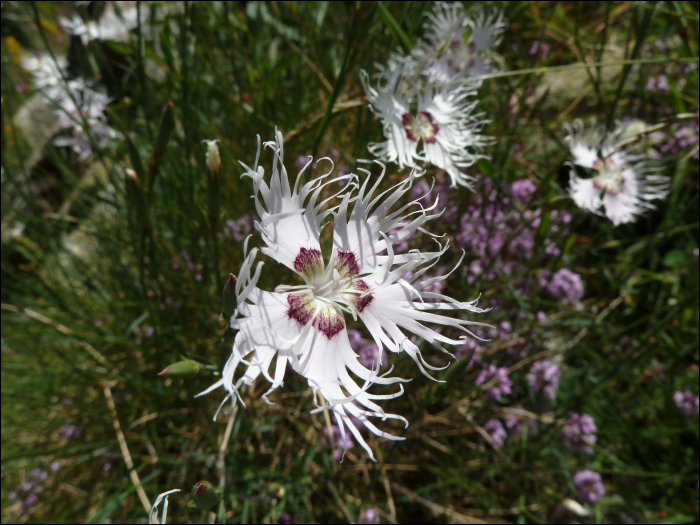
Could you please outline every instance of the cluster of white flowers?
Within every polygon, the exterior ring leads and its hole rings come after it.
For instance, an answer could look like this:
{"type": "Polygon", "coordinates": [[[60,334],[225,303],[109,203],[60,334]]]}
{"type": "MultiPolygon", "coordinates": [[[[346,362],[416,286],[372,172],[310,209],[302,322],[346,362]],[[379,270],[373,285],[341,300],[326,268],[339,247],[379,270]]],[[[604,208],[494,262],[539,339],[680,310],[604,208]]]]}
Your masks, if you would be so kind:
{"type": "Polygon", "coordinates": [[[655,174],[659,170],[650,166],[648,154],[633,154],[635,146],[625,145],[623,141],[630,124],[620,124],[609,134],[593,123],[587,130],[582,121],[576,120],[572,125],[566,124],[568,134],[566,138],[570,145],[574,165],[593,171],[591,178],[580,178],[574,168],[570,170],[570,196],[579,207],[597,214],[606,216],[616,225],[632,222],[640,215],[654,208],[650,201],[664,198],[668,193],[670,186],[670,178],[655,174]]]}
{"type": "MultiPolygon", "coordinates": [[[[473,97],[481,82],[469,78],[491,72],[495,58],[491,51],[506,25],[501,15],[488,16],[478,8],[468,16],[460,5],[440,3],[429,17],[426,40],[419,43],[411,56],[393,54],[385,68],[380,66],[376,85],[371,85],[368,73],[360,75],[372,109],[383,122],[386,141],[368,146],[374,156],[412,169],[407,178],[376,196],[385,171],[373,178],[366,169],[364,182],[355,174],[333,175],[333,161],[329,158],[303,163],[292,188],[284,163],[283,134],[276,132],[275,141],[260,143],[252,168],[242,163],[254,186],[254,198],[259,220],[254,223],[264,247],[248,249],[249,236],[243,244],[244,260],[235,285],[236,308],[229,325],[237,331],[231,356],[225,366],[220,380],[199,395],[223,387],[227,394],[217,413],[227,400],[243,403],[238,389],[262,376],[271,384],[262,399],[271,405],[268,395],[282,385],[288,367],[305,378],[313,391],[316,411],[332,411],[343,443],[358,442],[373,460],[373,454],[358,426],[390,440],[403,439],[379,429],[369,418],[407,420],[385,412],[376,402],[401,396],[405,379],[391,376],[393,368],[380,375],[385,349],[393,353],[407,352],[424,374],[443,368],[428,364],[416,342],[421,339],[451,357],[446,345],[464,345],[473,334],[469,326],[482,324],[455,316],[463,312],[484,313],[474,301],[462,302],[436,291],[449,274],[426,278],[426,271],[440,269],[439,260],[449,247],[425,229],[429,222],[443,215],[422,204],[425,195],[413,195],[407,205],[397,205],[410,193],[416,179],[423,175],[415,161],[428,162],[447,171],[454,185],[470,186],[472,179],[462,170],[483,156],[481,152],[488,139],[480,133],[485,122],[475,115],[473,97]],[[277,286],[273,292],[258,288],[263,262],[255,263],[260,251],[299,276],[299,282],[277,286]],[[374,363],[366,365],[352,349],[347,327],[348,320],[361,321],[378,347],[374,363]],[[407,249],[406,240],[418,231],[433,237],[438,248],[432,252],[407,249]],[[273,150],[272,172],[268,179],[259,161],[264,147],[273,150]],[[398,390],[388,394],[369,394],[373,385],[398,385],[398,390]],[[321,246],[321,231],[332,222],[332,231],[326,251],[321,246]],[[329,167],[319,176],[309,174],[325,161],[329,167]],[[234,378],[240,364],[246,372],[234,378]],[[300,187],[300,181],[308,174],[309,182],[300,187]]],[[[622,125],[609,135],[597,127],[586,131],[579,120],[568,128],[574,164],[597,172],[590,180],[571,173],[571,194],[577,205],[600,214],[602,209],[615,224],[629,222],[652,206],[648,201],[665,196],[669,180],[652,174],[647,155],[635,155],[624,147],[629,136],[622,125]]],[[[221,167],[215,141],[208,141],[207,167],[221,167]]]]}
{"type": "Polygon", "coordinates": [[[374,434],[393,440],[402,439],[378,429],[368,418],[405,420],[399,416],[385,413],[374,401],[391,399],[403,394],[402,379],[379,373],[385,348],[394,353],[406,352],[429,378],[427,370],[443,370],[426,362],[418,346],[405,333],[414,334],[451,357],[444,345],[462,345],[472,334],[468,327],[479,323],[437,314],[441,312],[483,312],[474,301],[461,302],[430,289],[450,274],[420,280],[449,248],[438,244],[435,252],[394,253],[394,247],[438,216],[415,200],[395,210],[391,209],[411,190],[414,180],[424,174],[414,168],[406,179],[379,195],[375,194],[384,174],[384,165],[380,175],[372,178],[367,170],[362,185],[354,173],[330,178],[334,163],[328,158],[317,161],[329,163],[329,170],[298,188],[301,179],[314,162],[311,158],[301,170],[292,189],[284,162],[282,135],[278,131],[274,141],[263,144],[274,151],[271,176],[267,180],[260,159],[260,139],[253,168],[243,165],[254,184],[254,196],[259,219],[255,224],[265,246],[259,251],[295,272],[303,284],[282,285],[269,292],[257,288],[263,262],[255,263],[259,249],[248,250],[248,238],[244,244],[244,260],[234,289],[238,306],[229,325],[237,331],[231,356],[224,368],[221,379],[202,394],[223,386],[232,402],[240,399],[239,388],[263,375],[272,385],[263,398],[269,404],[268,395],[282,385],[287,365],[307,379],[319,411],[331,410],[345,439],[345,427],[373,459],[372,452],[353,421],[359,421],[374,434]],[[378,347],[377,361],[371,370],[362,365],[349,343],[347,317],[363,322],[378,347]],[[325,258],[321,244],[321,230],[333,221],[332,248],[325,258]],[[383,395],[367,393],[372,384],[388,385],[399,383],[399,392],[383,395]],[[448,327],[463,333],[457,340],[448,337],[423,323],[448,327]],[[234,372],[243,363],[246,372],[234,382],[234,372]],[[332,189],[331,196],[320,201],[322,191],[332,189]],[[364,382],[359,386],[349,372],[364,382]],[[274,360],[274,375],[269,371],[274,360]]]}
{"type": "Polygon", "coordinates": [[[371,85],[369,75],[363,71],[361,79],[372,109],[381,120],[386,141],[368,146],[370,152],[381,159],[396,163],[402,168],[413,166],[417,161],[429,163],[446,171],[451,178],[453,187],[460,185],[470,187],[475,179],[462,171],[483,157],[483,148],[491,139],[481,134],[485,122],[481,114],[475,113],[477,92],[480,82],[469,78],[489,73],[493,69],[494,57],[491,49],[498,44],[506,24],[502,15],[487,16],[479,7],[467,15],[461,5],[438,2],[434,12],[429,15],[426,28],[427,39],[419,42],[409,57],[394,53],[386,66],[379,66],[375,87],[371,85]]]}
{"type": "MultiPolygon", "coordinates": [[[[138,8],[134,6],[121,10],[120,14],[111,9],[106,9],[98,21],[90,20],[86,22],[79,14],[74,13],[70,19],[59,15],[59,23],[64,30],[71,35],[80,37],[84,44],[94,40],[124,42],[129,40],[130,32],[138,26],[138,8]]],[[[141,22],[146,22],[147,10],[143,9],[141,15],[141,22]]]]}
{"type": "Polygon", "coordinates": [[[78,155],[80,159],[85,159],[91,154],[94,146],[101,148],[107,146],[110,141],[122,136],[108,125],[104,112],[111,99],[106,95],[93,89],[82,79],[67,80],[68,60],[63,56],[51,57],[49,54],[26,55],[19,64],[32,75],[33,84],[47,103],[53,106],[61,133],[53,139],[53,143],[58,146],[71,147],[78,155]]]}

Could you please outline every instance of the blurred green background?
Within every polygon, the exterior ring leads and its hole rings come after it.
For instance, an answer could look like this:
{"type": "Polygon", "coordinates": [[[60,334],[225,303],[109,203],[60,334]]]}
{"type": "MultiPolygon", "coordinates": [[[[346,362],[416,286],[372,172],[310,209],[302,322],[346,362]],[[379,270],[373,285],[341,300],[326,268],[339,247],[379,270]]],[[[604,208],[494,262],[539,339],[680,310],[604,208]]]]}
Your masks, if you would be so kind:
{"type": "MultiPolygon", "coordinates": [[[[492,402],[475,383],[480,367],[459,358],[434,383],[422,376],[408,356],[391,357],[397,376],[413,378],[402,397],[382,404],[387,411],[407,417],[410,428],[386,426],[407,439],[393,444],[367,436],[378,460],[373,464],[357,445],[338,463],[322,414],[311,416],[312,397],[304,379],[289,373],[271,408],[263,403],[264,380],[242,391],[247,408],[211,421],[223,394],[192,398],[215,381],[232,348],[220,317],[222,285],[242,263],[242,239],[250,226],[252,184],[236,161],[254,162],[257,135],[271,141],[276,126],[285,136],[285,164],[295,174],[299,155],[333,156],[337,168],[354,172],[370,141],[382,141],[381,126],[369,109],[358,79],[360,68],[371,72],[397,49],[406,50],[420,38],[433,2],[140,2],[137,7],[140,23],[121,40],[89,40],[65,33],[57,16],[97,20],[135,8],[130,2],[2,2],[2,517],[4,522],[147,522],[144,500],[176,487],[184,491],[171,497],[169,522],[418,522],[501,523],[586,522],[673,523],[698,521],[698,420],[673,402],[676,391],[698,391],[698,120],[675,122],[673,116],[698,112],[698,7],[692,2],[487,2],[486,9],[503,11],[509,22],[498,49],[501,73],[485,80],[477,98],[495,143],[469,172],[507,196],[507,183],[528,178],[537,188],[529,207],[540,214],[535,254],[518,272],[531,277],[565,267],[581,276],[585,292],[580,304],[564,305],[542,289],[523,296],[496,264],[494,279],[470,279],[467,270],[455,272],[448,282],[450,296],[465,300],[478,297],[493,310],[475,320],[509,328],[481,346],[481,361],[511,368],[513,394],[492,402]],[[607,219],[578,210],[566,194],[570,156],[562,124],[591,116],[602,122],[637,118],[651,124],[667,122],[653,146],[661,172],[672,179],[672,193],[655,210],[633,224],[614,227],[607,219]],[[68,57],[67,78],[85,78],[111,97],[105,118],[119,135],[104,146],[93,141],[92,155],[82,159],[73,148],[56,145],[56,113],[21,65],[22,57],[37,54],[68,57]],[[599,430],[592,454],[574,454],[562,431],[570,412],[591,414],[599,430]],[[534,359],[553,358],[563,373],[555,400],[534,392],[526,378],[534,359]],[[530,431],[510,435],[500,449],[484,436],[484,425],[520,406],[520,419],[537,421],[530,431]],[[607,494],[594,505],[576,510],[575,472],[587,469],[601,473],[607,494]],[[221,503],[211,513],[191,506],[190,487],[203,480],[224,488],[221,503]],[[193,378],[160,377],[156,374],[184,356],[205,365],[193,378]],[[219,139],[223,167],[219,177],[206,176],[204,139],[219,139]],[[563,212],[573,215],[565,234],[551,229],[563,212]],[[561,249],[558,257],[543,256],[549,238],[561,249]]],[[[292,281],[289,272],[268,260],[259,285],[265,290],[292,281]]],[[[447,194],[462,215],[483,190],[472,193],[462,187],[447,194]]],[[[454,242],[461,231],[458,220],[431,226],[454,242]]],[[[385,188],[406,174],[389,164],[385,188]]],[[[516,207],[515,221],[532,220],[523,207],[516,207]]],[[[453,250],[443,264],[454,264],[462,252],[453,250]]],[[[442,180],[443,172],[429,167],[427,176],[442,180]]],[[[411,247],[429,246],[429,239],[416,238],[411,247]]]]}

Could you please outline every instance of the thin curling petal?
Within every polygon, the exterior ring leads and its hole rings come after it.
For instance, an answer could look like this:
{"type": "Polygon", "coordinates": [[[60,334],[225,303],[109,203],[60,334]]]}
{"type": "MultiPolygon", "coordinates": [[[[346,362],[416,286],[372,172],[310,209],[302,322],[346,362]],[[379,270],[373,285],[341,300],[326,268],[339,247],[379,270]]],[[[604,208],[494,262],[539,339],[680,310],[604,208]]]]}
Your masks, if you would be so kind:
{"type": "Polygon", "coordinates": [[[168,496],[174,493],[179,493],[181,489],[174,489],[163,493],[158,496],[156,500],[151,509],[149,517],[149,524],[165,524],[167,519],[168,500],[168,496]],[[162,521],[159,521],[158,516],[158,507],[160,504],[163,500],[163,506],[162,521]]]}

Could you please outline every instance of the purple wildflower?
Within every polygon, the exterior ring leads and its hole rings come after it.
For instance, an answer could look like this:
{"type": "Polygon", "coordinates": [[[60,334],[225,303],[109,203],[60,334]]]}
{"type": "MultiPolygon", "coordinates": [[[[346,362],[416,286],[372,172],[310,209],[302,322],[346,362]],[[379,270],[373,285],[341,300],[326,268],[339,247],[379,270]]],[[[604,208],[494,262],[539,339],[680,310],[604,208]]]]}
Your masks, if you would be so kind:
{"type": "Polygon", "coordinates": [[[597,428],[593,418],[587,414],[578,414],[572,412],[563,430],[564,435],[568,438],[570,446],[574,452],[584,452],[591,455],[593,452],[592,444],[596,443],[597,438],[595,434],[597,432],[597,428]]]}
{"type": "Polygon", "coordinates": [[[465,344],[461,346],[456,349],[455,354],[458,359],[464,358],[469,360],[467,366],[468,369],[471,369],[475,362],[481,361],[480,351],[480,347],[474,339],[468,339],[465,344]]]}
{"type": "Polygon", "coordinates": [[[536,318],[538,322],[542,323],[546,321],[547,320],[547,316],[544,312],[540,311],[536,314],[536,318]]]}
{"type": "Polygon", "coordinates": [[[600,474],[590,470],[583,470],[585,471],[580,471],[575,474],[573,480],[578,490],[579,499],[583,502],[593,504],[605,494],[605,491],[600,474]]]}
{"type": "Polygon", "coordinates": [[[560,376],[560,367],[549,360],[542,360],[534,363],[529,374],[527,376],[527,380],[531,387],[537,392],[542,391],[550,400],[554,400],[558,389],[560,376]]]}
{"type": "MultiPolygon", "coordinates": [[[[379,351],[377,346],[372,343],[365,343],[362,339],[362,335],[360,331],[355,329],[348,329],[348,335],[352,349],[358,354],[360,363],[365,367],[369,369],[375,369],[377,364],[379,351]]],[[[382,365],[386,363],[385,353],[382,360],[382,365]]]]}
{"type": "Polygon", "coordinates": [[[650,77],[646,86],[646,89],[650,91],[661,92],[669,92],[670,88],[667,77],[663,74],[656,77],[650,77]]]}
{"type": "Polygon", "coordinates": [[[674,400],[676,404],[686,415],[690,416],[694,415],[697,416],[699,412],[699,397],[693,394],[689,389],[684,392],[678,391],[674,393],[674,400]]]}
{"type": "Polygon", "coordinates": [[[369,508],[365,509],[358,523],[368,524],[372,524],[379,523],[379,517],[375,508],[369,508]]]}
{"type": "Polygon", "coordinates": [[[79,439],[81,435],[81,429],[75,425],[71,424],[65,424],[59,431],[59,435],[68,439],[75,440],[79,439]]]}
{"type": "MultiPolygon", "coordinates": [[[[510,433],[518,437],[522,435],[524,425],[523,420],[514,416],[510,416],[505,418],[504,422],[506,427],[510,433]]],[[[528,424],[528,436],[534,435],[536,431],[536,424],[535,420],[531,418],[527,418],[528,424]]],[[[520,406],[515,408],[521,408],[520,406]]]]}
{"type": "Polygon", "coordinates": [[[536,192],[536,187],[534,183],[528,179],[519,179],[512,184],[511,189],[512,194],[515,199],[523,203],[528,203],[531,199],[532,195],[536,192]]]}
{"type": "Polygon", "coordinates": [[[155,329],[154,327],[149,325],[145,325],[143,328],[143,332],[146,337],[150,338],[154,335],[155,329]]]}
{"type": "Polygon", "coordinates": [[[222,232],[222,236],[234,238],[237,242],[243,242],[250,232],[251,232],[254,221],[252,215],[246,215],[236,220],[227,220],[222,232]]]}
{"type": "Polygon", "coordinates": [[[547,286],[548,291],[557,299],[566,304],[572,304],[579,303],[583,295],[583,285],[581,276],[565,268],[563,268],[553,275],[547,286]]]}
{"type": "Polygon", "coordinates": [[[297,517],[293,516],[287,512],[285,511],[284,511],[280,513],[280,522],[286,524],[294,524],[298,523],[298,521],[297,517]]]}
{"type": "Polygon", "coordinates": [[[38,498],[35,494],[31,494],[25,498],[23,502],[25,507],[28,508],[33,507],[38,502],[38,498]]]}
{"type": "Polygon", "coordinates": [[[489,387],[486,392],[488,397],[494,400],[498,400],[503,396],[511,393],[512,382],[508,376],[508,370],[505,368],[499,368],[492,363],[489,367],[481,371],[476,381],[476,385],[482,386],[488,383],[489,387]]]}
{"type": "Polygon", "coordinates": [[[483,428],[489,435],[493,441],[494,445],[498,448],[501,448],[507,436],[507,432],[500,421],[496,419],[491,419],[485,424],[483,428]]]}
{"type": "Polygon", "coordinates": [[[36,468],[31,471],[31,475],[40,481],[45,481],[48,477],[48,473],[39,468],[36,468]]]}

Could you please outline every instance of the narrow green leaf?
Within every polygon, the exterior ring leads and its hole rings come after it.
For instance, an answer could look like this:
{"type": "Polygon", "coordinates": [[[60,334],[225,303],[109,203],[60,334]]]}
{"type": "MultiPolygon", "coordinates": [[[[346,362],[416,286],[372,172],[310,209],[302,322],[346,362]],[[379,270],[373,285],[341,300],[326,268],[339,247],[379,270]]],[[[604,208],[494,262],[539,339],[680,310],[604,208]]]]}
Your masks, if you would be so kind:
{"type": "Polygon", "coordinates": [[[385,6],[383,2],[378,2],[378,11],[381,18],[397,38],[403,49],[406,53],[410,53],[412,50],[412,42],[401,28],[398,23],[385,6]]]}
{"type": "Polygon", "coordinates": [[[143,166],[140,156],[136,147],[132,140],[131,135],[127,132],[125,135],[126,139],[129,158],[131,163],[132,167],[138,176],[140,180],[140,184],[143,185],[145,180],[146,180],[145,175],[146,173],[143,166]]]}
{"type": "Polygon", "coordinates": [[[146,312],[134,320],[127,328],[125,332],[125,336],[129,336],[134,330],[137,327],[146,319],[149,317],[150,313],[146,312]]]}
{"type": "Polygon", "coordinates": [[[171,99],[164,108],[160,123],[156,142],[152,151],[148,166],[149,182],[148,190],[152,192],[160,164],[164,156],[170,136],[174,127],[174,105],[171,99]]]}

